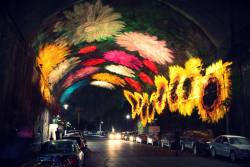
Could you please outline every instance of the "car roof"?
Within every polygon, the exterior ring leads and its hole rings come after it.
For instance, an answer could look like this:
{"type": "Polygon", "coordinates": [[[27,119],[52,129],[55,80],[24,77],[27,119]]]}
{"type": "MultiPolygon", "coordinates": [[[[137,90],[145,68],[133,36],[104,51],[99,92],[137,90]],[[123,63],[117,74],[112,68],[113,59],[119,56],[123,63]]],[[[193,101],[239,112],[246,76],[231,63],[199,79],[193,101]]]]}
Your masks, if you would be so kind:
{"type": "Polygon", "coordinates": [[[52,143],[55,142],[53,143],[66,142],[70,142],[75,143],[75,141],[74,140],[66,139],[59,139],[61,140],[57,140],[47,141],[43,143],[52,143]]]}
{"type": "Polygon", "coordinates": [[[221,136],[230,138],[234,137],[241,138],[247,138],[243,136],[231,135],[221,135],[221,136]]]}

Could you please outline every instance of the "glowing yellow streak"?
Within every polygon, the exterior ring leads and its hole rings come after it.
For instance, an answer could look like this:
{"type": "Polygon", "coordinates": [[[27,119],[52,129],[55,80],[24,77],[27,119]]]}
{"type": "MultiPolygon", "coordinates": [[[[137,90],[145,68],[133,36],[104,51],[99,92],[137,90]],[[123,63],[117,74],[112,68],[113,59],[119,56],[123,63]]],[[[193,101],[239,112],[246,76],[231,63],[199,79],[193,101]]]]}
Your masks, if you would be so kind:
{"type": "Polygon", "coordinates": [[[145,127],[147,123],[148,119],[148,114],[149,102],[148,95],[147,93],[143,93],[142,105],[141,106],[140,120],[143,127],[145,127]]]}
{"type": "Polygon", "coordinates": [[[40,69],[42,74],[40,82],[40,89],[42,94],[44,98],[47,102],[51,102],[52,97],[51,93],[49,89],[48,78],[49,73],[54,69],[57,64],[61,63],[70,52],[70,51],[65,42],[60,42],[62,43],[47,44],[43,45],[39,50],[39,51],[37,59],[37,63],[40,69]]]}
{"type": "Polygon", "coordinates": [[[136,119],[135,118],[137,114],[136,107],[137,104],[134,103],[137,102],[134,94],[131,92],[127,90],[124,90],[123,92],[124,96],[129,103],[130,103],[131,107],[131,111],[132,119],[136,119]],[[132,100],[133,99],[135,100],[132,100]]]}
{"type": "Polygon", "coordinates": [[[177,91],[179,107],[178,107],[180,114],[186,116],[186,115],[190,116],[192,113],[195,106],[196,105],[199,98],[199,94],[200,90],[199,82],[200,82],[202,77],[200,73],[201,71],[202,63],[201,59],[197,58],[190,58],[185,64],[185,69],[184,73],[180,76],[179,83],[178,88],[177,86],[177,91]],[[190,84],[190,93],[186,100],[184,97],[184,93],[185,93],[184,87],[184,83],[186,79],[190,79],[191,83],[190,84]]]}
{"type": "Polygon", "coordinates": [[[151,104],[152,109],[150,112],[150,107],[147,108],[148,122],[149,123],[150,123],[154,120],[155,116],[155,112],[156,112],[155,106],[156,92],[153,92],[150,97],[149,102],[149,107],[151,104]]]}
{"type": "Polygon", "coordinates": [[[118,76],[107,73],[99,73],[92,75],[92,79],[96,80],[105,81],[110,83],[116,85],[124,87],[126,84],[126,82],[122,79],[119,77],[118,76]]]}
{"type": "Polygon", "coordinates": [[[230,99],[231,85],[230,77],[231,73],[228,67],[232,64],[231,62],[227,62],[223,64],[222,60],[219,60],[219,61],[213,64],[206,68],[206,75],[202,78],[202,82],[200,82],[201,91],[199,92],[200,96],[198,106],[200,116],[203,122],[204,121],[210,122],[214,123],[217,122],[224,117],[224,116],[229,109],[228,106],[224,105],[223,102],[225,102],[229,97],[230,99]],[[216,106],[215,106],[213,111],[207,112],[204,108],[202,104],[203,104],[204,89],[204,86],[208,84],[208,80],[211,78],[217,78],[221,89],[217,90],[222,92],[219,93],[218,102],[216,106]]]}
{"type": "Polygon", "coordinates": [[[169,84],[169,88],[167,92],[167,96],[169,108],[171,112],[176,112],[178,110],[179,102],[179,96],[177,95],[181,94],[177,91],[179,91],[178,89],[178,85],[175,92],[177,96],[177,100],[176,101],[172,101],[171,96],[172,88],[173,90],[176,81],[178,81],[180,84],[180,79],[182,79],[182,77],[185,73],[185,71],[182,67],[178,66],[170,66],[169,69],[169,76],[170,80],[169,84]]]}
{"type": "Polygon", "coordinates": [[[157,114],[159,114],[160,115],[166,106],[167,99],[168,85],[168,80],[163,76],[155,76],[155,80],[154,80],[157,91],[156,89],[155,102],[155,107],[157,114]],[[162,97],[161,98],[161,99],[158,98],[162,97]]]}
{"type": "Polygon", "coordinates": [[[140,115],[142,111],[142,105],[143,97],[140,93],[136,92],[134,92],[134,96],[136,100],[137,104],[136,105],[135,112],[138,114],[136,115],[140,115]]]}

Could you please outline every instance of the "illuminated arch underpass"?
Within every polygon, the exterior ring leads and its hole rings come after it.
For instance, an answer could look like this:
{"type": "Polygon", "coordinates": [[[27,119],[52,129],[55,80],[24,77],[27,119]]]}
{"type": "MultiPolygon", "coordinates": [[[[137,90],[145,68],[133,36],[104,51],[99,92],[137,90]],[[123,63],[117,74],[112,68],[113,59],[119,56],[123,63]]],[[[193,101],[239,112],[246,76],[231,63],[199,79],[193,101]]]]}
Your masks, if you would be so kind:
{"type": "Polygon", "coordinates": [[[128,10],[128,6],[118,5],[114,8],[103,4],[99,1],[90,3],[89,2],[76,4],[71,7],[60,12],[53,18],[49,28],[42,30],[33,45],[37,51],[37,65],[41,70],[42,74],[40,79],[41,91],[45,100],[52,105],[58,104],[62,105],[68,101],[77,90],[92,87],[102,88],[110,90],[119,90],[124,93],[124,97],[131,105],[131,113],[133,118],[139,118],[144,126],[148,123],[154,122],[154,118],[165,112],[179,113],[179,115],[188,116],[192,115],[194,109],[197,108],[200,119],[206,122],[217,122],[223,118],[228,109],[228,103],[230,95],[230,72],[228,69],[230,63],[209,59],[215,50],[212,44],[204,34],[194,25],[177,13],[166,7],[160,9],[156,2],[143,3],[128,10]],[[211,100],[206,100],[205,96],[211,96],[215,97],[211,100]],[[187,79],[191,80],[188,87],[185,83],[187,79]],[[150,11],[144,10],[150,7],[150,11]],[[215,64],[208,66],[214,62],[215,64]],[[202,64],[205,62],[206,66],[202,64]]]}

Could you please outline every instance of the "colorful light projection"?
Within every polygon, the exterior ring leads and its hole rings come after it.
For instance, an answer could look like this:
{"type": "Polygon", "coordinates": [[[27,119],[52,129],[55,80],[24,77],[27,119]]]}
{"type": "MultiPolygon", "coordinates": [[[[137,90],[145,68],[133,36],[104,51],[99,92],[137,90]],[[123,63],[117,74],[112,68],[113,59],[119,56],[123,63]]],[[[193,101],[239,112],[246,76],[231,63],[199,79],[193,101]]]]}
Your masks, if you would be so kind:
{"type": "Polygon", "coordinates": [[[93,52],[97,49],[96,46],[90,45],[92,46],[88,46],[81,48],[78,52],[78,54],[87,54],[93,52]]]}
{"type": "Polygon", "coordinates": [[[124,96],[130,104],[131,106],[131,113],[132,119],[136,119],[135,118],[137,114],[137,110],[136,109],[137,105],[136,107],[137,103],[136,98],[134,94],[134,93],[131,92],[127,90],[124,90],[123,92],[124,96]]]}
{"type": "Polygon", "coordinates": [[[115,89],[115,86],[112,84],[105,81],[93,81],[89,83],[91,84],[89,85],[92,85],[98,87],[104,88],[112,90],[115,89]]]}
{"type": "Polygon", "coordinates": [[[134,80],[135,79],[127,78],[127,77],[123,79],[133,88],[138,92],[141,92],[142,90],[140,83],[134,80]]]}
{"type": "Polygon", "coordinates": [[[105,81],[114,85],[115,85],[123,87],[126,85],[126,82],[121,78],[115,75],[108,73],[98,73],[93,75],[90,77],[94,80],[101,81],[105,81]]]}
{"type": "Polygon", "coordinates": [[[170,77],[169,86],[169,90],[167,92],[168,102],[169,108],[171,112],[176,112],[178,109],[178,99],[179,101],[178,93],[179,95],[178,89],[177,89],[180,82],[180,78],[184,75],[183,74],[185,75],[185,71],[182,67],[176,66],[170,66],[169,69],[169,79],[170,77]]]}
{"type": "Polygon", "coordinates": [[[189,116],[192,114],[193,110],[197,103],[197,98],[198,100],[200,95],[199,93],[201,88],[199,85],[199,83],[202,79],[201,71],[202,69],[202,63],[201,59],[197,58],[190,58],[185,64],[185,73],[183,73],[179,79],[179,83],[180,83],[177,88],[177,96],[179,97],[179,101],[178,103],[180,104],[178,108],[179,109],[179,113],[185,116],[187,115],[189,116]]]}
{"type": "Polygon", "coordinates": [[[69,75],[65,80],[62,86],[64,88],[66,88],[73,84],[73,83],[82,79],[86,77],[99,71],[99,67],[93,67],[89,66],[91,67],[84,67],[76,71],[72,74],[69,75]]]}
{"type": "Polygon", "coordinates": [[[50,72],[60,63],[65,60],[66,56],[70,54],[70,51],[68,47],[67,48],[67,44],[62,42],[63,43],[47,43],[45,44],[41,47],[39,49],[37,60],[36,60],[39,67],[41,71],[41,77],[40,84],[41,92],[44,98],[47,102],[51,103],[52,99],[52,97],[51,93],[49,89],[48,77],[50,72]]]}
{"type": "Polygon", "coordinates": [[[167,100],[168,84],[168,80],[163,76],[155,76],[155,80],[154,81],[156,88],[156,92],[151,95],[153,99],[153,94],[155,94],[154,97],[155,95],[154,104],[155,102],[154,106],[156,110],[157,114],[159,114],[160,115],[163,111],[165,109],[167,100]]]}
{"type": "Polygon", "coordinates": [[[54,32],[65,32],[63,35],[69,44],[73,44],[76,45],[82,42],[89,42],[100,41],[107,38],[112,37],[120,33],[120,32],[124,27],[124,22],[119,20],[122,16],[118,13],[113,12],[113,8],[106,6],[108,5],[103,6],[100,0],[97,0],[96,3],[92,4],[88,2],[81,4],[74,5],[73,11],[64,11],[64,21],[60,21],[55,24],[54,28],[54,32]]]}
{"type": "Polygon", "coordinates": [[[198,106],[199,113],[203,121],[212,122],[212,123],[217,122],[224,117],[225,113],[228,112],[229,109],[226,103],[227,103],[230,97],[231,89],[231,82],[229,78],[230,78],[231,73],[229,69],[227,68],[233,63],[229,62],[223,63],[221,60],[211,65],[207,68],[206,69],[206,73],[201,82],[200,81],[200,86],[201,88],[199,93],[200,95],[198,106]],[[215,94],[215,97],[208,96],[208,98],[213,98],[213,101],[209,103],[211,104],[205,102],[207,96],[211,87],[215,87],[214,92],[210,92],[211,94],[215,94]]]}
{"type": "Polygon", "coordinates": [[[91,58],[93,59],[89,59],[83,62],[82,63],[83,66],[94,66],[102,64],[106,62],[105,59],[99,58],[91,58]]]}
{"type": "Polygon", "coordinates": [[[119,35],[116,39],[116,43],[125,48],[129,51],[138,51],[140,55],[141,56],[152,61],[162,65],[168,63],[172,63],[174,58],[174,57],[171,50],[170,49],[166,47],[166,41],[159,41],[156,36],[152,36],[144,34],[137,32],[126,32],[126,33],[119,35]]]}
{"type": "Polygon", "coordinates": [[[80,59],[76,57],[71,57],[71,58],[64,60],[62,63],[58,64],[56,68],[54,68],[54,70],[49,74],[48,81],[50,85],[50,89],[52,90],[54,85],[66,75],[74,68],[80,63],[80,59]]]}
{"type": "Polygon", "coordinates": [[[144,66],[146,67],[153,72],[153,73],[158,74],[158,69],[156,65],[154,63],[147,59],[144,59],[143,62],[144,66]]]}
{"type": "Polygon", "coordinates": [[[142,72],[140,72],[139,75],[140,79],[145,83],[149,84],[151,86],[155,85],[154,84],[152,80],[146,73],[142,72]]]}
{"type": "Polygon", "coordinates": [[[120,65],[107,65],[109,66],[105,66],[105,68],[106,70],[111,72],[114,73],[128,77],[134,78],[135,76],[135,72],[132,70],[124,66],[120,65]]]}
{"type": "Polygon", "coordinates": [[[66,103],[64,102],[67,101],[72,94],[74,92],[78,89],[82,87],[87,85],[89,82],[89,81],[85,79],[86,80],[82,80],[80,81],[75,83],[69,87],[65,90],[64,91],[60,97],[60,103],[62,104],[66,103]]]}
{"type": "Polygon", "coordinates": [[[135,56],[131,54],[129,54],[123,51],[117,50],[113,50],[109,51],[105,53],[104,54],[104,58],[109,61],[125,66],[132,69],[138,70],[143,66],[141,61],[135,56]]]}
{"type": "Polygon", "coordinates": [[[150,99],[143,99],[148,97],[144,91],[142,94],[136,92],[132,95],[124,97],[128,100],[135,99],[131,103],[133,112],[132,110],[133,115],[135,115],[134,113],[140,114],[140,118],[144,127],[148,121],[149,124],[154,119],[155,113],[161,114],[164,109],[167,105],[166,102],[168,102],[169,110],[172,112],[176,112],[178,109],[180,115],[186,116],[190,116],[197,105],[198,109],[198,113],[202,121],[206,122],[215,123],[222,119],[225,114],[229,110],[228,105],[231,90],[230,71],[229,66],[233,63],[229,62],[222,63],[222,59],[206,68],[206,73],[203,77],[201,74],[202,68],[202,61],[198,58],[190,58],[185,64],[185,68],[177,66],[173,66],[169,67],[169,74],[170,80],[169,85],[167,79],[162,76],[156,76],[155,79],[156,92],[151,93],[150,99]],[[144,117],[148,117],[146,122],[144,117]]]}

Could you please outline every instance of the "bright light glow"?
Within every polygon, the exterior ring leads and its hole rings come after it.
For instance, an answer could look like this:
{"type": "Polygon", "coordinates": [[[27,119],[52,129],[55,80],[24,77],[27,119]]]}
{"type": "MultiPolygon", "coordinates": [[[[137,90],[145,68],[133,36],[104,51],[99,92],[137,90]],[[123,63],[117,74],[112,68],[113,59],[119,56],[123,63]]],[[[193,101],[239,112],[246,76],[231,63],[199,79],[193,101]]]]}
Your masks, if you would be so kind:
{"type": "Polygon", "coordinates": [[[121,133],[116,133],[115,135],[115,139],[120,140],[121,138],[121,133]]]}
{"type": "Polygon", "coordinates": [[[104,54],[104,58],[109,61],[125,66],[132,69],[138,70],[143,66],[141,61],[135,56],[131,54],[126,53],[126,52],[118,50],[111,50],[113,51],[109,51],[105,53],[104,54]]]}
{"type": "Polygon", "coordinates": [[[124,66],[120,65],[109,65],[105,67],[105,69],[113,73],[114,73],[128,77],[135,77],[134,73],[135,75],[134,71],[124,66]]]}
{"type": "Polygon", "coordinates": [[[110,135],[109,133],[109,138],[112,139],[116,138],[115,137],[115,134],[111,133],[110,135]]]}
{"type": "Polygon", "coordinates": [[[130,119],[130,115],[128,113],[126,116],[127,121],[128,120],[130,119]]]}
{"type": "Polygon", "coordinates": [[[160,64],[172,63],[174,57],[171,50],[170,49],[166,47],[166,41],[159,41],[156,36],[151,36],[136,32],[127,32],[118,36],[116,39],[116,43],[130,51],[138,51],[140,55],[141,56],[152,61],[157,63],[160,64]]]}
{"type": "Polygon", "coordinates": [[[67,110],[69,106],[68,104],[64,104],[63,106],[65,110],[67,110]]]}
{"type": "Polygon", "coordinates": [[[54,85],[58,83],[58,81],[59,81],[68,73],[80,63],[80,59],[76,57],[72,57],[70,58],[65,60],[61,63],[57,65],[57,67],[53,69],[53,71],[49,74],[48,78],[49,86],[50,84],[50,89],[52,90],[54,85]]]}
{"type": "Polygon", "coordinates": [[[123,87],[126,85],[126,82],[121,78],[115,75],[108,73],[99,73],[92,75],[92,77],[91,78],[95,80],[102,81],[104,81],[112,84],[115,85],[123,87]]]}
{"type": "Polygon", "coordinates": [[[63,84],[63,88],[66,88],[70,86],[74,83],[92,74],[97,72],[99,69],[99,67],[93,67],[89,66],[91,67],[84,67],[74,72],[74,73],[69,75],[65,80],[63,84]]]}
{"type": "Polygon", "coordinates": [[[107,5],[103,6],[100,0],[97,0],[95,4],[90,4],[92,3],[87,2],[83,4],[78,4],[74,5],[73,11],[64,11],[65,20],[64,22],[60,21],[55,24],[54,29],[55,32],[65,32],[63,35],[69,44],[73,44],[76,45],[84,41],[89,42],[100,41],[113,36],[117,35],[122,30],[124,26],[124,22],[118,20],[122,16],[118,13],[114,13],[112,8],[107,5]]]}
{"type": "Polygon", "coordinates": [[[100,87],[112,90],[115,89],[115,86],[110,83],[109,83],[105,81],[94,81],[90,82],[90,85],[97,86],[95,87],[100,87]]]}
{"type": "Polygon", "coordinates": [[[133,142],[134,140],[134,136],[129,136],[129,141],[133,142]]]}

